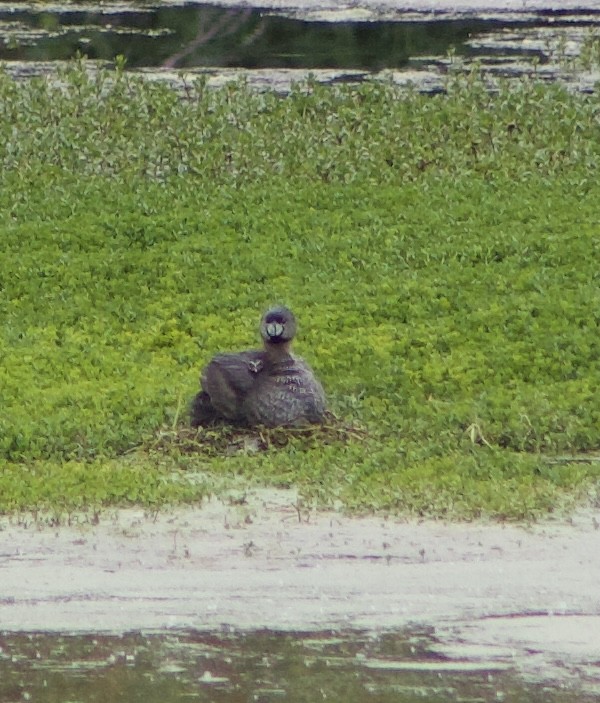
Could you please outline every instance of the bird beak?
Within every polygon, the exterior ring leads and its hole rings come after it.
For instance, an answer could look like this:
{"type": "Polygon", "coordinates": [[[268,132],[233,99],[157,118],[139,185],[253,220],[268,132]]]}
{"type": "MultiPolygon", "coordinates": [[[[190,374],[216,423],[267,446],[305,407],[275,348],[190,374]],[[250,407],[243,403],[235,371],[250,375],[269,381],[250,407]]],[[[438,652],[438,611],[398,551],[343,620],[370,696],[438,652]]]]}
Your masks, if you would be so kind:
{"type": "Polygon", "coordinates": [[[270,338],[283,336],[284,329],[284,325],[280,323],[276,322],[271,322],[266,325],[266,331],[270,338]]]}

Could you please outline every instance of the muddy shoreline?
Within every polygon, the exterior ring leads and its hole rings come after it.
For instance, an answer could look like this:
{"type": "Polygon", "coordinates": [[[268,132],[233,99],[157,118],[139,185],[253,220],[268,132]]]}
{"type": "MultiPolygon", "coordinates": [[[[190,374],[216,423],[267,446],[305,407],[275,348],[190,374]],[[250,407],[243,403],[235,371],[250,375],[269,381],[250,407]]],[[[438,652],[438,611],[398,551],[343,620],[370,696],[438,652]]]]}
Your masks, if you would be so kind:
{"type": "Polygon", "coordinates": [[[98,523],[53,527],[31,521],[26,525],[4,518],[0,524],[0,621],[2,631],[82,633],[234,628],[314,631],[326,628],[380,630],[428,625],[434,629],[440,653],[451,659],[508,663],[535,680],[578,679],[600,693],[600,510],[581,512],[571,521],[548,522],[530,527],[490,524],[446,524],[439,522],[405,522],[375,517],[351,518],[335,513],[300,511],[294,491],[253,491],[242,504],[213,500],[202,506],[149,515],[139,510],[106,511],[98,523]]]}

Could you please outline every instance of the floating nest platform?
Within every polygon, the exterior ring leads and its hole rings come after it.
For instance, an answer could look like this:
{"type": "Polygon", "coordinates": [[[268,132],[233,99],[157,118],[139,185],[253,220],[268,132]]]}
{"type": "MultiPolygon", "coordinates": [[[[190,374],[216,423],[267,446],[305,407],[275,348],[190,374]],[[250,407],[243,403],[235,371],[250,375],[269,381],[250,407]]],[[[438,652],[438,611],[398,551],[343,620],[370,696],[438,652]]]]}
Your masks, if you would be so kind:
{"type": "Polygon", "coordinates": [[[257,427],[239,427],[223,424],[206,427],[192,428],[183,426],[170,429],[162,429],[143,446],[145,450],[169,453],[175,452],[210,456],[230,456],[238,454],[252,454],[269,451],[292,445],[305,449],[326,445],[362,441],[369,435],[364,429],[344,422],[329,412],[323,424],[298,427],[281,427],[277,428],[257,427]]]}

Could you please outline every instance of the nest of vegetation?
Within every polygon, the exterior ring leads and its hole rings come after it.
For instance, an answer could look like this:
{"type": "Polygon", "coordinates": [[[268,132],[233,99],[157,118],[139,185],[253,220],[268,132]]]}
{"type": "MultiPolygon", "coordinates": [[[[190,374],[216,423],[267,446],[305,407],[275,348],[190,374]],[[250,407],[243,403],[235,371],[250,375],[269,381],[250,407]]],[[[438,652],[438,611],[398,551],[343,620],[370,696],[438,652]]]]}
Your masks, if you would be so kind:
{"type": "Polygon", "coordinates": [[[192,428],[183,426],[168,430],[163,428],[144,446],[149,451],[169,452],[176,451],[187,454],[198,454],[208,456],[230,456],[242,453],[251,454],[282,448],[292,444],[307,449],[312,447],[362,440],[368,435],[364,429],[344,422],[331,413],[327,413],[324,424],[296,427],[280,427],[276,428],[258,427],[240,427],[224,424],[219,424],[207,427],[192,428]]]}

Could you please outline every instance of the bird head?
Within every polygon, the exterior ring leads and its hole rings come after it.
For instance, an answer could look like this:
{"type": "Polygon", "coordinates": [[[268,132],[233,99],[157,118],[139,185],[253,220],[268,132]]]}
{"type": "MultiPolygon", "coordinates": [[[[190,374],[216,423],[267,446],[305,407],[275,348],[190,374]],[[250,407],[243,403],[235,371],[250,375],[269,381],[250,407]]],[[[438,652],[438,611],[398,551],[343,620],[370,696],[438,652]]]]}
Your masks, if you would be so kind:
{"type": "Polygon", "coordinates": [[[261,320],[260,329],[261,335],[265,343],[276,344],[289,343],[294,337],[296,333],[296,321],[294,315],[288,308],[282,306],[278,306],[269,309],[263,316],[261,320]]]}

